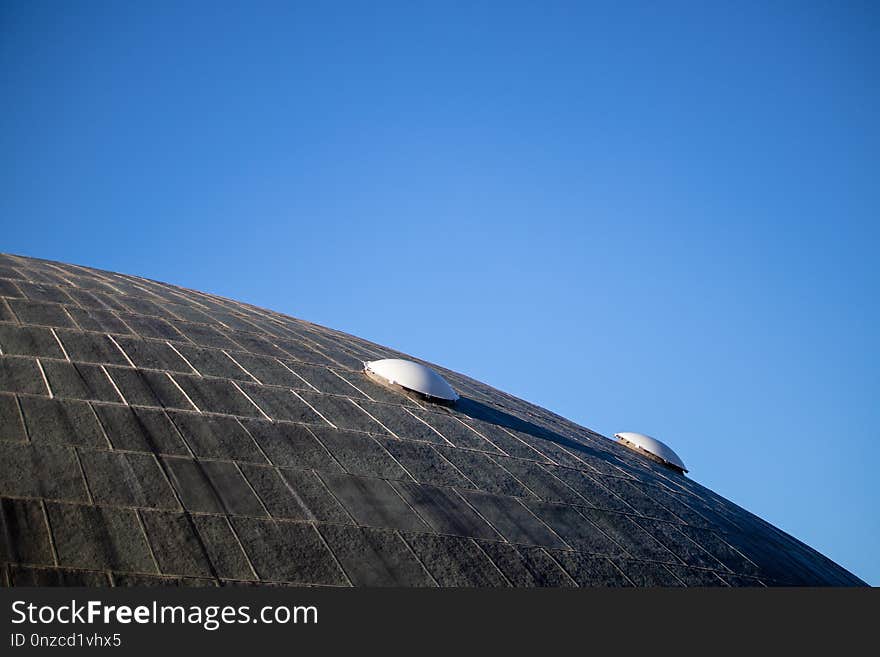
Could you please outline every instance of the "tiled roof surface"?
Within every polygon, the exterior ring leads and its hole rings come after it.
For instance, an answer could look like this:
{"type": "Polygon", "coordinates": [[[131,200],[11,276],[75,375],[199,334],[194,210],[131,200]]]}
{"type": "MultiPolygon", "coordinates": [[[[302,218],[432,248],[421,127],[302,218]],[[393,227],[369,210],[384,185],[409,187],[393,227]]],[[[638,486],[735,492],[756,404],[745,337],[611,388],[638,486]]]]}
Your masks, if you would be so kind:
{"type": "Polygon", "coordinates": [[[456,373],[433,365],[462,396],[454,407],[437,406],[379,386],[362,374],[362,361],[403,354],[336,331],[253,306],[136,277],[16,256],[0,256],[0,514],[4,584],[125,585],[213,585],[246,584],[458,586],[857,585],[863,582],[819,553],[709,490],[559,416],[456,373]]]}

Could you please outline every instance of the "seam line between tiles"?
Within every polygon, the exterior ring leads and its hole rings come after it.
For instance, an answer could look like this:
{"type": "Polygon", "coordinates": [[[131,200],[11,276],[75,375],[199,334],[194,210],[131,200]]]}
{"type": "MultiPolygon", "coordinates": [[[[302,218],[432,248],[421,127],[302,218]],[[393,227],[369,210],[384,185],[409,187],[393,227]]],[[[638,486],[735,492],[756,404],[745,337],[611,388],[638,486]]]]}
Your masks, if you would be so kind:
{"type": "Polygon", "coordinates": [[[263,417],[265,419],[271,421],[272,419],[245,391],[241,388],[235,380],[229,379],[233,387],[234,387],[256,408],[263,417]]]}
{"type": "Polygon", "coordinates": [[[39,358],[36,358],[35,360],[47,390],[49,399],[53,399],[54,397],[53,392],[49,383],[48,379],[41,362],[39,358]]]}
{"type": "Polygon", "coordinates": [[[287,365],[284,362],[277,358],[273,359],[279,363],[279,364],[292,374],[299,379],[315,392],[320,393],[322,392],[307,380],[297,372],[287,365]]]}
{"type": "Polygon", "coordinates": [[[321,413],[311,404],[294,390],[291,388],[287,389],[303,403],[307,406],[331,427],[338,430],[338,427],[334,424],[326,417],[321,413]]]}
{"type": "Polygon", "coordinates": [[[168,340],[164,343],[173,350],[192,370],[197,376],[201,377],[202,375],[200,371],[168,340]]]}
{"type": "Polygon", "coordinates": [[[236,359],[229,353],[227,349],[220,350],[237,366],[255,382],[258,384],[262,385],[262,382],[250,372],[236,359]]]}
{"type": "Polygon", "coordinates": [[[156,556],[150,541],[148,532],[147,532],[140,510],[135,510],[135,514],[144,540],[146,544],[155,569],[155,574],[164,574],[162,569],[160,567],[156,556]]]}
{"type": "Polygon", "coordinates": [[[71,358],[69,357],[68,353],[60,339],[54,327],[49,329],[60,349],[66,361],[71,362],[71,358]]]}
{"type": "MultiPolygon", "coordinates": [[[[250,438],[258,451],[265,460],[268,465],[274,466],[275,464],[257,440],[252,432],[247,427],[244,423],[241,418],[233,417],[233,419],[250,438]]],[[[255,463],[252,465],[259,465],[255,463]]],[[[240,461],[246,463],[248,462],[240,461]]]]}
{"type": "Polygon", "coordinates": [[[100,365],[100,367],[110,382],[115,391],[119,396],[122,401],[126,406],[130,406],[130,405],[115,382],[110,375],[108,371],[104,365],[100,365]]]}
{"type": "Polygon", "coordinates": [[[47,534],[54,563],[56,567],[60,566],[59,558],[51,525],[48,514],[47,506],[44,498],[39,501],[43,517],[47,530],[47,534]]]}
{"type": "Polygon", "coordinates": [[[483,548],[475,537],[466,537],[486,559],[509,587],[515,588],[512,582],[486,551],[483,548]]]}
{"type": "Polygon", "coordinates": [[[341,562],[335,554],[316,525],[312,524],[313,531],[318,535],[320,541],[324,545],[332,559],[339,569],[349,586],[354,587],[353,581],[344,568],[341,562]]]}
{"type": "Polygon", "coordinates": [[[401,438],[389,428],[356,402],[356,401],[350,398],[345,398],[353,404],[357,408],[364,413],[389,433],[392,437],[396,439],[401,440],[401,438]]]}
{"type": "Polygon", "coordinates": [[[74,456],[81,476],[83,481],[87,498],[88,504],[94,507],[95,503],[84,467],[81,460],[78,448],[77,447],[73,447],[74,456]]]}
{"type": "Polygon", "coordinates": [[[257,572],[253,563],[239,535],[231,521],[231,517],[227,514],[222,516],[224,519],[244,558],[254,577],[254,581],[258,582],[263,581],[257,572]]]}
{"type": "Polygon", "coordinates": [[[409,551],[423,569],[430,579],[438,588],[442,588],[439,582],[430,571],[422,560],[399,530],[393,530],[393,532],[409,551]]]}
{"type": "Polygon", "coordinates": [[[164,372],[167,377],[173,384],[181,393],[197,412],[201,414],[202,410],[197,406],[191,398],[175,379],[172,376],[170,372],[164,372]]]}
{"type": "Polygon", "coordinates": [[[116,340],[111,334],[107,333],[106,335],[110,340],[117,348],[123,356],[128,363],[131,368],[137,369],[135,365],[124,350],[119,344],[116,340]]]}

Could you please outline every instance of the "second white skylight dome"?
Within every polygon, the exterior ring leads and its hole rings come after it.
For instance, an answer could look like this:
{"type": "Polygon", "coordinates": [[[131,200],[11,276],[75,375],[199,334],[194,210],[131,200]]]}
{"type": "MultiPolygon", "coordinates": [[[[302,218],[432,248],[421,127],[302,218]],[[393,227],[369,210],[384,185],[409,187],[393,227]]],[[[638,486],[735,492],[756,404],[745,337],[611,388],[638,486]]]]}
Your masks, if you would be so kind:
{"type": "Polygon", "coordinates": [[[430,399],[444,403],[452,403],[458,400],[459,396],[445,379],[432,369],[426,366],[412,361],[401,359],[383,359],[364,363],[364,371],[370,377],[386,385],[399,386],[407,390],[421,394],[430,399]]]}

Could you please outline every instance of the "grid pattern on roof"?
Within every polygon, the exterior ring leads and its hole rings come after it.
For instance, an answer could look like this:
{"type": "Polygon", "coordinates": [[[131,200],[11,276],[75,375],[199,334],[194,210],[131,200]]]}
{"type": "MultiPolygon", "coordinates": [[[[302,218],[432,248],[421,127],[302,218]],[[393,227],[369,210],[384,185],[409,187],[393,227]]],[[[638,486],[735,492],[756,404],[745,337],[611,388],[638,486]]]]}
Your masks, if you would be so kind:
{"type": "Polygon", "coordinates": [[[178,585],[631,586],[862,585],[861,580],[797,540],[687,478],[681,477],[566,419],[430,362],[462,396],[454,407],[437,406],[390,391],[362,375],[362,361],[410,356],[324,327],[242,303],[136,277],[18,256],[0,256],[0,534],[4,585],[178,585]]]}

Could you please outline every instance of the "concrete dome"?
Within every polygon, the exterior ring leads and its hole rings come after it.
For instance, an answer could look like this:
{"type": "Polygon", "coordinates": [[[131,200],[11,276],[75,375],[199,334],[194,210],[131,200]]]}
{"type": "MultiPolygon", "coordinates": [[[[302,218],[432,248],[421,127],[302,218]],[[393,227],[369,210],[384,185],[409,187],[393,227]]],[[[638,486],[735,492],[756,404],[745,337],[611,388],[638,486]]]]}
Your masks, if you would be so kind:
{"type": "Polygon", "coordinates": [[[862,585],[862,581],[806,545],[686,477],[555,414],[436,365],[430,365],[461,397],[452,405],[437,404],[376,383],[363,372],[363,362],[412,357],[324,327],[242,303],[136,277],[16,256],[0,256],[0,497],[3,583],[83,585],[282,583],[325,585],[483,586],[732,585],[862,585]]]}

